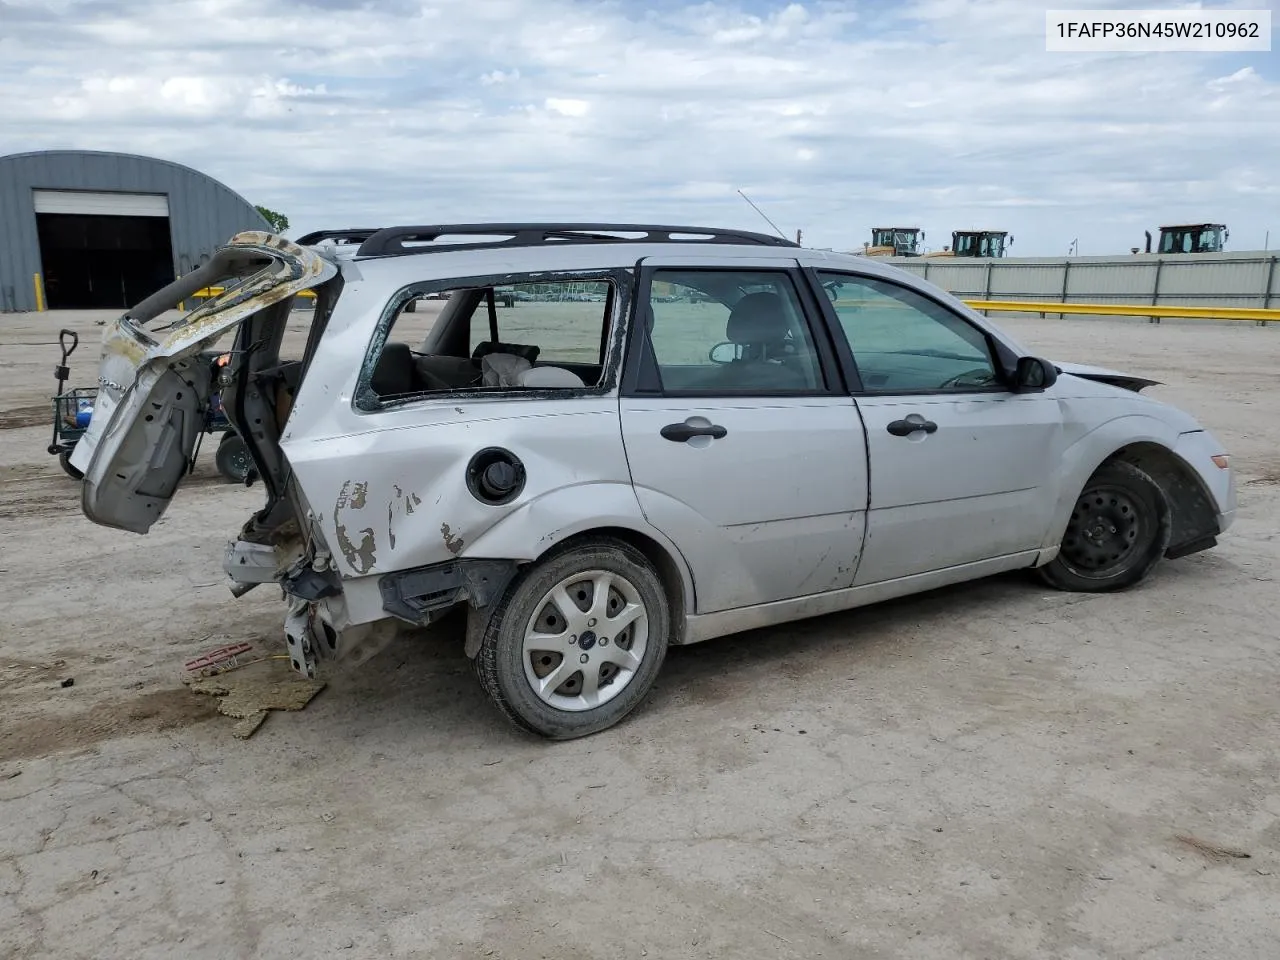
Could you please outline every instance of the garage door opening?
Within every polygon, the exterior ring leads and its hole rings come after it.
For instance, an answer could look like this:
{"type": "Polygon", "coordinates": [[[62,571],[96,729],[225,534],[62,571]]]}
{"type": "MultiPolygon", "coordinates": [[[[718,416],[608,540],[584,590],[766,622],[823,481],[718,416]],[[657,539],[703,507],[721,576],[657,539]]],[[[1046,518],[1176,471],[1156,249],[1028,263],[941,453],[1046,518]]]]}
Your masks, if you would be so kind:
{"type": "Polygon", "coordinates": [[[167,200],[164,195],[98,194],[66,191],[36,191],[35,206],[45,289],[49,309],[123,308],[142,300],[171,281],[175,273],[167,200]]]}

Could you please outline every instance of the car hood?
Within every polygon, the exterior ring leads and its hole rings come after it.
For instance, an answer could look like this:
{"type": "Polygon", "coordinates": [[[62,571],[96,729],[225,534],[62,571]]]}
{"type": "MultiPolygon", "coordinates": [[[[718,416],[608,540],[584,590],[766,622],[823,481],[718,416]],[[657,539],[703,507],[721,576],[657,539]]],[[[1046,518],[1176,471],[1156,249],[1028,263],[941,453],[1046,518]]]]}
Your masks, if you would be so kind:
{"type": "Polygon", "coordinates": [[[1147,387],[1159,384],[1161,382],[1096,366],[1054,361],[1059,372],[1080,378],[1104,383],[1137,392],[1147,387]]]}

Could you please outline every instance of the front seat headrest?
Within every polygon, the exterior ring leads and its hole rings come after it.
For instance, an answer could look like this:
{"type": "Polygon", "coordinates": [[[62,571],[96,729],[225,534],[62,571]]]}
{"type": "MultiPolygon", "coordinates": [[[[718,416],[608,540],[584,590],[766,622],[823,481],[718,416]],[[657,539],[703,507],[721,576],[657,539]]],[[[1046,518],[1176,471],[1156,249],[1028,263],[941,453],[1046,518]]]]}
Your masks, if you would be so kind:
{"type": "Polygon", "coordinates": [[[728,319],[726,329],[726,339],[735,344],[774,345],[783,343],[789,331],[781,297],[771,292],[756,292],[743,297],[733,308],[728,319]]]}

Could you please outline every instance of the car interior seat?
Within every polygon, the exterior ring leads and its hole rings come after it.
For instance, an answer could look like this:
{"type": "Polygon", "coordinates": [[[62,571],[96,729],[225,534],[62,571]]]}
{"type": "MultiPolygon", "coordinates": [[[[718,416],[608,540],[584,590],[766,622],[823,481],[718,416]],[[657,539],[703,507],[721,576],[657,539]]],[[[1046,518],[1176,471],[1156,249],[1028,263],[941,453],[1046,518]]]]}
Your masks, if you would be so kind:
{"type": "Polygon", "coordinates": [[[813,386],[801,360],[789,352],[787,339],[790,332],[781,297],[771,292],[756,292],[743,297],[733,308],[726,324],[726,340],[741,347],[741,355],[723,366],[716,377],[717,385],[728,387],[752,387],[769,390],[797,390],[813,386]]]}
{"type": "Polygon", "coordinates": [[[521,357],[532,363],[536,362],[541,347],[535,345],[529,345],[505,343],[498,341],[483,341],[476,346],[471,357],[478,362],[486,356],[494,354],[508,354],[521,357]]]}
{"type": "Polygon", "coordinates": [[[414,358],[410,346],[405,343],[388,341],[383,347],[370,378],[370,385],[374,392],[381,397],[395,396],[414,393],[419,389],[416,382],[414,358]]]}

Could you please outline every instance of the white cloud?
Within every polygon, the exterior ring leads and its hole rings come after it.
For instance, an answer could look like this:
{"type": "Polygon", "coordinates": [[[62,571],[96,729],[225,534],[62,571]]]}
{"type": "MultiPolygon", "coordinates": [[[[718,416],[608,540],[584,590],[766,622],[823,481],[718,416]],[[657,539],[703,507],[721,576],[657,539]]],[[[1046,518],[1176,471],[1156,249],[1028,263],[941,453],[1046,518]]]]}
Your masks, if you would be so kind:
{"type": "MultiPolygon", "coordinates": [[[[874,221],[918,222],[938,245],[951,229],[989,223],[1015,232],[1019,253],[1061,253],[1076,236],[1089,252],[1126,251],[1146,228],[1185,217],[1228,221],[1235,249],[1260,244],[1276,195],[1270,161],[1280,147],[1280,93],[1273,54],[1224,58],[1200,54],[1078,55],[1045,53],[1043,5],[1020,0],[901,0],[895,4],[828,0],[708,0],[681,7],[672,0],[379,0],[5,0],[0,38],[0,91],[7,151],[73,146],[150,153],[202,168],[253,200],[289,213],[296,232],[333,223],[488,219],[649,219],[768,229],[735,192],[740,187],[788,232],[800,227],[815,246],[858,247],[874,221]]],[[[1055,0],[1054,6],[1133,6],[1126,0],[1055,0]]]]}
{"type": "Polygon", "coordinates": [[[564,116],[573,117],[583,117],[589,112],[590,106],[588,102],[584,100],[568,98],[546,98],[545,107],[549,110],[564,116]]]}
{"type": "Polygon", "coordinates": [[[505,72],[499,69],[491,71],[482,75],[480,79],[482,84],[490,86],[507,83],[519,80],[520,75],[518,70],[513,70],[509,72],[505,72]]]}

